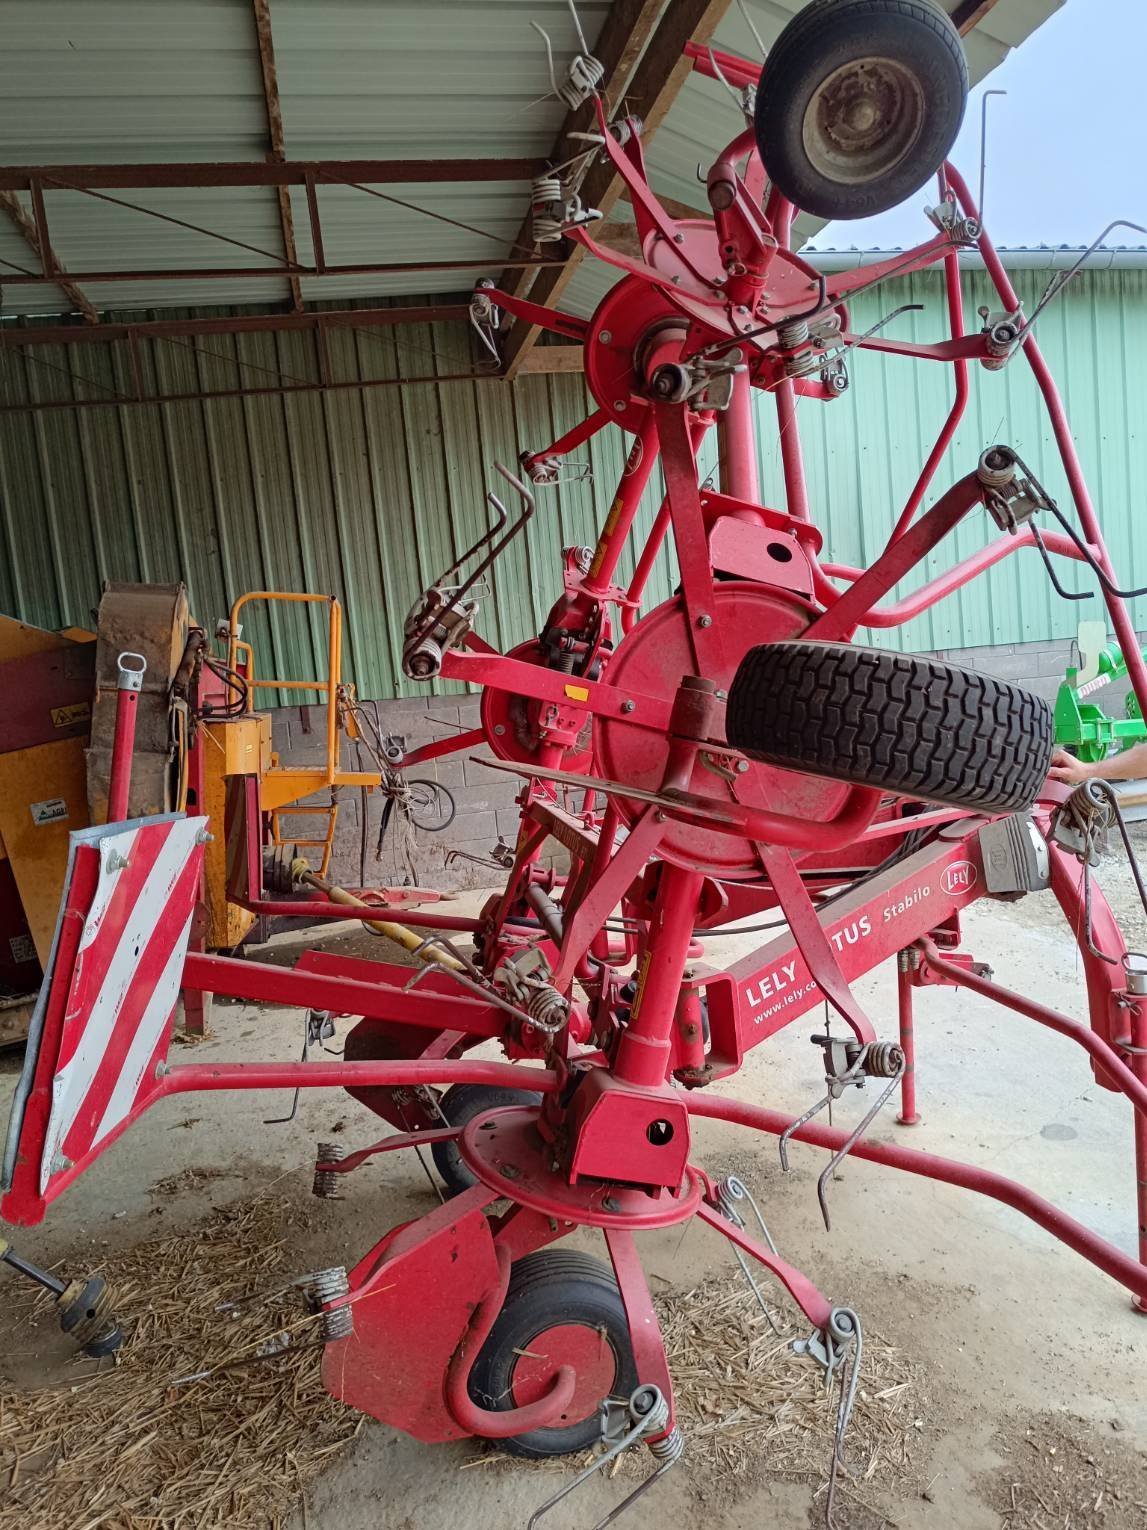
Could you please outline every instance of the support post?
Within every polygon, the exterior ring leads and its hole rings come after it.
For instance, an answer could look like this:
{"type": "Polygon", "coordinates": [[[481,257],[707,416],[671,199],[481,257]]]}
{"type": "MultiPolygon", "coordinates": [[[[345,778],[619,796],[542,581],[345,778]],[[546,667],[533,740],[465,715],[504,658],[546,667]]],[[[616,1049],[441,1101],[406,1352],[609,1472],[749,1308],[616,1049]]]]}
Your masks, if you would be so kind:
{"type": "Polygon", "coordinates": [[[108,795],[107,823],[118,823],[128,818],[130,789],[139,694],[147,667],[145,658],[139,654],[124,651],[118,659],[117,707],[108,795]]]}
{"type": "Polygon", "coordinates": [[[913,987],[911,977],[912,951],[905,949],[897,954],[899,1033],[900,1046],[905,1058],[905,1066],[901,1081],[901,1110],[897,1119],[899,1124],[909,1126],[918,1124],[919,1118],[916,1108],[915,1048],[914,1041],[913,987]]]}

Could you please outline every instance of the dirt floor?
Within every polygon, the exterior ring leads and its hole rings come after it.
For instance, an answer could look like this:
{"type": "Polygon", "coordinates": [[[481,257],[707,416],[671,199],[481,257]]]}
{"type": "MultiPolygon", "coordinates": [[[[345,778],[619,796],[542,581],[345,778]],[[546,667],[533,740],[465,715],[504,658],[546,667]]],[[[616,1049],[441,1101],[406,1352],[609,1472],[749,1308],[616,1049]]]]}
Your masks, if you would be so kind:
{"type": "MultiPolygon", "coordinates": [[[[894,1453],[875,1452],[862,1506],[846,1495],[836,1510],[838,1527],[1072,1530],[1141,1530],[1147,1523],[1147,1318],[1134,1314],[1123,1290],[1005,1206],[873,1165],[850,1162],[831,1191],[833,1229],[824,1231],[814,1191],[824,1155],[796,1146],[790,1176],[780,1174],[775,1142],[716,1122],[700,1122],[694,1157],[714,1172],[737,1171],[757,1194],[781,1251],[838,1301],[854,1305],[907,1386],[894,1453]]],[[[287,1115],[289,1096],[212,1094],[164,1101],[110,1151],[20,1243],[30,1257],[88,1265],[165,1232],[184,1231],[217,1207],[269,1191],[292,1204],[290,1263],[298,1271],[356,1260],[386,1228],[430,1209],[435,1195],[416,1158],[393,1154],[352,1175],[346,1200],[319,1203],[309,1196],[314,1141],[337,1135],[350,1146],[376,1137],[375,1119],[347,1097],[305,1092],[293,1122],[269,1126],[263,1118],[287,1115]]],[[[1097,1086],[1077,1047],[969,995],[927,988],[917,1005],[921,1125],[900,1128],[890,1108],[874,1135],[990,1166],[1024,1180],[1130,1252],[1134,1249],[1134,1183],[1128,1106],[1097,1086]]],[[[513,1463],[469,1446],[427,1448],[369,1421],[286,1522],[295,1530],[458,1530],[459,1525],[518,1526],[567,1478],[567,1469],[513,1463]]],[[[743,1461],[716,1461],[701,1432],[694,1450],[622,1523],[705,1523],[707,1530],[823,1524],[825,1471],[793,1472],[767,1439],[743,1461]]],[[[991,963],[1000,981],[1082,1015],[1082,975],[1073,944],[1048,894],[1010,905],[977,904],[965,921],[966,949],[991,963]]],[[[811,1014],[749,1057],[743,1075],[721,1089],[798,1112],[820,1092],[819,1055],[807,1039],[821,1019],[811,1014]]],[[[652,1289],[664,1301],[681,1301],[702,1282],[736,1276],[728,1247],[700,1226],[641,1238],[652,1289]]],[[[217,1005],[213,1038],[195,1048],[196,1061],[296,1055],[301,1038],[298,1013],[217,1005]]],[[[38,1386],[58,1372],[60,1341],[7,1315],[1,1320],[3,1370],[14,1387],[38,1386]]],[[[591,1526],[633,1487],[638,1466],[591,1482],[545,1518],[544,1530],[591,1526]]],[[[1133,946],[1147,941],[1131,878],[1114,860],[1100,872],[1133,946]]],[[[895,1035],[895,975],[890,966],[856,985],[882,1035],[895,1035]]],[[[710,941],[706,959],[719,963],[752,946],[746,936],[710,941]]],[[[380,949],[351,926],[326,941],[336,950],[380,949]]],[[[737,1379],[715,1359],[707,1406],[720,1415],[722,1387],[737,1379]]],[[[16,1071],[10,1059],[0,1079],[0,1111],[5,1115],[16,1071]]],[[[838,1123],[856,1118],[861,1102],[838,1106],[838,1123]]]]}

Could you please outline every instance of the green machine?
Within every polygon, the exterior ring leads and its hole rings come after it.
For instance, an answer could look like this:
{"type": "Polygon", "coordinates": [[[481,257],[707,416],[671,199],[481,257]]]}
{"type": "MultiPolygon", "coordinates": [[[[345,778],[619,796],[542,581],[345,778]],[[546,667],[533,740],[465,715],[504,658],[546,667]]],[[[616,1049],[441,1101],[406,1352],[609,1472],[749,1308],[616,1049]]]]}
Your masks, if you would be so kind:
{"type": "Polygon", "coordinates": [[[1103,759],[1114,750],[1122,750],[1147,738],[1147,728],[1133,690],[1128,690],[1123,718],[1112,718],[1097,704],[1087,698],[1113,682],[1126,678],[1127,671],[1120,647],[1107,644],[1107,631],[1104,622],[1080,623],[1073,654],[1076,663],[1067,667],[1065,678],[1058,691],[1054,711],[1055,740],[1058,745],[1069,749],[1085,762],[1092,763],[1103,759]]]}

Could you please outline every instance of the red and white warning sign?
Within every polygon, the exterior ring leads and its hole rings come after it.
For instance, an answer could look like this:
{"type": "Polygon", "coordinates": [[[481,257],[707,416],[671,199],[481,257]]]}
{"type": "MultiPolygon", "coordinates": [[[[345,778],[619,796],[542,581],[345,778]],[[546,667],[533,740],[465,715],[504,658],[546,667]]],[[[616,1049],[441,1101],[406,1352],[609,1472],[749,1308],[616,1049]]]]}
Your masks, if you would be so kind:
{"type": "Polygon", "coordinates": [[[148,1104],[158,1085],[159,1069],[166,1055],[201,875],[206,819],[166,815],[79,831],[71,836],[68,874],[53,947],[31,1027],[25,1066],[13,1105],[4,1164],[2,1213],[9,1221],[40,1221],[45,1208],[148,1104]]]}

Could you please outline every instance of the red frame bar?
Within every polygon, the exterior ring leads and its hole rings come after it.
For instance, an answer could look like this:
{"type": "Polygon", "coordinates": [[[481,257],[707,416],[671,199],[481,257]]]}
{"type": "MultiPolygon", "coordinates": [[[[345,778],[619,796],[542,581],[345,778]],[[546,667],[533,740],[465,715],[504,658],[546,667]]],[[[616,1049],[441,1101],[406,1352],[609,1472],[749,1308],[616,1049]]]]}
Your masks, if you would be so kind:
{"type": "MultiPolygon", "coordinates": [[[[1017,1210],[1131,1291],[1139,1299],[1147,1302],[1147,1268],[1028,1188],[995,1172],[914,1149],[863,1139],[851,1146],[850,1157],[883,1165],[985,1195],[1017,1210]]],[[[720,1120],[779,1136],[793,1127],[795,1118],[781,1112],[736,1100],[692,1092],[685,1097],[690,1116],[720,1120]]],[[[850,1132],[810,1122],[793,1132],[794,1140],[834,1152],[845,1146],[850,1132]]]]}

